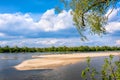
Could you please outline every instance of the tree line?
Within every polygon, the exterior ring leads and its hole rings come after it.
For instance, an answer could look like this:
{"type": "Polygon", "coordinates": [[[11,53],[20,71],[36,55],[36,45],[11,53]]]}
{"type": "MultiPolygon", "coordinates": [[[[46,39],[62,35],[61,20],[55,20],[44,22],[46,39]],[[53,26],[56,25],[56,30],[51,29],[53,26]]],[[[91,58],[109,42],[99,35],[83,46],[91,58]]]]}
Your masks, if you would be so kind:
{"type": "Polygon", "coordinates": [[[65,47],[67,46],[59,47],[53,47],[55,46],[44,48],[38,48],[32,47],[34,48],[26,47],[17,47],[19,46],[12,47],[6,46],[4,47],[0,47],[0,53],[17,53],[24,52],[22,53],[31,52],[69,52],[67,51],[74,52],[83,52],[98,51],[119,51],[120,49],[120,47],[114,46],[113,47],[107,46],[86,46],[72,47],[65,47]]]}

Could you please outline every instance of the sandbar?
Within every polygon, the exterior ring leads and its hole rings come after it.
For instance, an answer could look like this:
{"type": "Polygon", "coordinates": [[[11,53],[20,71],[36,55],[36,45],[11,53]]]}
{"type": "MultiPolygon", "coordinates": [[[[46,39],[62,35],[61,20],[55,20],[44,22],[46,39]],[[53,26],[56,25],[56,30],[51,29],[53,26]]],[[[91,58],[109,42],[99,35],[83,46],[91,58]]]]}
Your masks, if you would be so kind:
{"type": "Polygon", "coordinates": [[[95,57],[99,57],[112,55],[119,56],[120,54],[120,52],[105,52],[101,53],[81,53],[67,54],[57,54],[43,55],[37,56],[33,56],[32,55],[33,59],[26,60],[19,64],[13,67],[18,70],[28,70],[43,69],[52,69],[57,68],[63,66],[74,64],[78,62],[86,61],[87,56],[88,57],[92,57],[90,58],[95,57]]]}

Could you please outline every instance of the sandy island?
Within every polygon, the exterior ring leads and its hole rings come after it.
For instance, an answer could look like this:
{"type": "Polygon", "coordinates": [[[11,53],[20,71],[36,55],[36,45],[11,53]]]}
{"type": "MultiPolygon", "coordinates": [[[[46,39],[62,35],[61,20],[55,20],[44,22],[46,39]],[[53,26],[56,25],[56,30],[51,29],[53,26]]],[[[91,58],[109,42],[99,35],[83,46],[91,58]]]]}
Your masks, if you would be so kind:
{"type": "Polygon", "coordinates": [[[27,70],[42,69],[53,69],[58,67],[67,65],[76,63],[81,61],[85,61],[86,59],[86,57],[100,57],[104,56],[115,55],[115,56],[120,55],[120,52],[105,52],[101,53],[82,53],[68,54],[58,54],[44,55],[36,56],[32,56],[34,59],[27,60],[22,62],[21,64],[14,66],[15,69],[20,70],[27,70]]]}

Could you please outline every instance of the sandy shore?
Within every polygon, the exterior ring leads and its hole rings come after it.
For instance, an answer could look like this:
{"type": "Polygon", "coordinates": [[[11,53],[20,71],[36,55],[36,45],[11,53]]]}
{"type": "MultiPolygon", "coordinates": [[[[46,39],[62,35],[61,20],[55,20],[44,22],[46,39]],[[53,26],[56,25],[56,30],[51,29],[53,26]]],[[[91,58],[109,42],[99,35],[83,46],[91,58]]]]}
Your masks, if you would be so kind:
{"type": "Polygon", "coordinates": [[[82,53],[68,54],[59,54],[53,55],[55,54],[49,55],[43,55],[37,56],[33,56],[34,59],[27,60],[18,65],[14,66],[14,68],[16,68],[18,70],[27,70],[42,69],[53,69],[57,67],[63,66],[76,63],[81,61],[85,61],[86,59],[86,57],[99,57],[113,55],[120,55],[120,51],[119,53],[117,52],[104,52],[102,53],[82,53]]]}

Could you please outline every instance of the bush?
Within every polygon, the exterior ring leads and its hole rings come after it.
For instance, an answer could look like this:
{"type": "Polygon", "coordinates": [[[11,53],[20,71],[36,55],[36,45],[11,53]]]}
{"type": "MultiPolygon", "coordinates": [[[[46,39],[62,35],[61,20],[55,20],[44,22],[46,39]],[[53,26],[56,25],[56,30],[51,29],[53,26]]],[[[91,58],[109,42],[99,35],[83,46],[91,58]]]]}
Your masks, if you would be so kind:
{"type": "Polygon", "coordinates": [[[109,58],[105,58],[104,63],[102,66],[102,68],[100,72],[99,72],[93,67],[91,67],[90,62],[90,58],[87,59],[87,68],[86,66],[85,70],[82,71],[81,77],[85,80],[120,80],[120,61],[113,61],[113,55],[110,55],[109,58]],[[99,74],[100,78],[101,79],[97,79],[96,75],[97,77],[99,74]]]}

